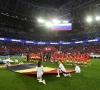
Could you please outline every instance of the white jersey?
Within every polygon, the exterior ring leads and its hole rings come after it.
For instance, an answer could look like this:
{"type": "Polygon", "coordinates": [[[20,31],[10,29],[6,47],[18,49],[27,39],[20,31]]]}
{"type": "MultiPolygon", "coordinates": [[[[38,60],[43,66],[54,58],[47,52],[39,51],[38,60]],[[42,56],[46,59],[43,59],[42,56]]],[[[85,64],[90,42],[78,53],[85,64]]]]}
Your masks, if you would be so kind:
{"type": "Polygon", "coordinates": [[[61,63],[60,62],[59,67],[61,70],[61,71],[66,72],[66,70],[63,64],[61,63]]]}
{"type": "Polygon", "coordinates": [[[37,75],[38,74],[43,74],[43,66],[40,67],[36,66],[37,75]]]}
{"type": "Polygon", "coordinates": [[[82,72],[81,71],[80,67],[78,66],[75,67],[75,72],[78,73],[82,72]]]}

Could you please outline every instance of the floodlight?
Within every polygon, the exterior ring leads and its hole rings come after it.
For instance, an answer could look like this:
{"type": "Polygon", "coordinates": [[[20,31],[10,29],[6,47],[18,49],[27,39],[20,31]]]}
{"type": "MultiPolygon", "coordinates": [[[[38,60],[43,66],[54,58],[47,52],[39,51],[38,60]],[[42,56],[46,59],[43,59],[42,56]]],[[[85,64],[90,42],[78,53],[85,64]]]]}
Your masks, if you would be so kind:
{"type": "Polygon", "coordinates": [[[46,22],[46,25],[47,27],[51,27],[52,23],[50,22],[46,22]]]}
{"type": "Polygon", "coordinates": [[[91,16],[90,18],[89,16],[87,19],[87,22],[91,22],[92,20],[91,16]]]}
{"type": "Polygon", "coordinates": [[[63,21],[63,23],[68,23],[70,21],[65,20],[67,21],[63,21]]]}
{"type": "Polygon", "coordinates": [[[46,22],[42,19],[38,19],[38,22],[42,23],[46,22]]]}
{"type": "Polygon", "coordinates": [[[100,20],[100,16],[97,16],[96,19],[97,21],[100,20]]]}
{"type": "Polygon", "coordinates": [[[54,24],[56,24],[60,23],[60,21],[55,19],[53,20],[52,20],[54,24]]]}

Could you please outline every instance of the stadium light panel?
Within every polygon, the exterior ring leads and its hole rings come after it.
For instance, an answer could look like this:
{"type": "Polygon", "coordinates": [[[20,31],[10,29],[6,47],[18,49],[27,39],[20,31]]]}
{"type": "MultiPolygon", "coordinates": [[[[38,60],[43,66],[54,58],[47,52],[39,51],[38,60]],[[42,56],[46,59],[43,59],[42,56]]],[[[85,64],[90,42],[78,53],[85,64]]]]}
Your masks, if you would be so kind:
{"type": "Polygon", "coordinates": [[[53,20],[52,20],[54,24],[56,24],[60,23],[60,21],[55,19],[53,20]]]}
{"type": "Polygon", "coordinates": [[[91,17],[87,17],[87,22],[91,22],[92,20],[92,18],[91,17]]]}
{"type": "Polygon", "coordinates": [[[46,22],[46,26],[49,27],[53,26],[52,25],[52,23],[50,22],[46,22]]]}
{"type": "Polygon", "coordinates": [[[42,19],[38,19],[39,24],[40,23],[44,23],[45,21],[42,19]]]}
{"type": "Polygon", "coordinates": [[[70,21],[65,20],[67,21],[63,21],[63,23],[68,23],[70,21]]]}
{"type": "Polygon", "coordinates": [[[97,21],[100,20],[100,16],[97,16],[96,19],[97,21]]]}

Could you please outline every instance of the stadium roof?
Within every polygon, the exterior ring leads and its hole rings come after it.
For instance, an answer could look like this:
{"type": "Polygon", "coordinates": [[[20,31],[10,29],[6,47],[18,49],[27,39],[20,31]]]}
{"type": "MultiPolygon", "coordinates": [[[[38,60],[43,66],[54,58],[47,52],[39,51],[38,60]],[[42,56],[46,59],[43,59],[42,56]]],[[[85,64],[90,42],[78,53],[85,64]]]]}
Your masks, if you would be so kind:
{"type": "MultiPolygon", "coordinates": [[[[95,13],[100,14],[99,12],[100,8],[100,0],[0,0],[0,12],[1,14],[6,16],[9,17],[18,18],[16,19],[27,21],[33,21],[33,23],[36,23],[38,18],[42,17],[43,18],[47,20],[48,20],[52,19],[57,18],[61,20],[68,20],[73,23],[75,22],[79,22],[84,21],[84,19],[87,15],[91,15],[95,16],[95,13]]],[[[1,16],[2,21],[6,20],[5,16],[3,19],[1,16]]]]}
{"type": "Polygon", "coordinates": [[[54,8],[58,8],[63,5],[69,1],[71,0],[22,0],[29,3],[39,5],[37,6],[42,6],[54,8]]]}
{"type": "Polygon", "coordinates": [[[66,19],[67,16],[67,19],[71,19],[75,18],[74,19],[78,17],[79,18],[83,18],[82,15],[83,17],[86,9],[88,13],[90,11],[88,10],[93,10],[94,7],[94,10],[96,6],[98,9],[100,5],[97,6],[97,4],[100,4],[100,0],[0,0],[0,13],[7,13],[9,12],[13,14],[14,15],[18,15],[26,17],[36,18],[41,16],[42,17],[48,18],[53,17],[64,19],[66,19]],[[83,12],[81,16],[80,17],[81,11],[83,12]]]}

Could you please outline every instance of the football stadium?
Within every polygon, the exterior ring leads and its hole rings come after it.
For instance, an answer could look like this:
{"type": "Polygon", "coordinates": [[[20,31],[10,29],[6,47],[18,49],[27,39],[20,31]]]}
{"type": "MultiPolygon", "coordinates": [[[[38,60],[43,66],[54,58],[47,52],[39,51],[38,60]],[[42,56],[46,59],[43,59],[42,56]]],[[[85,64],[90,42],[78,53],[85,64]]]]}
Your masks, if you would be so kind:
{"type": "Polygon", "coordinates": [[[0,0],[0,90],[100,90],[100,76],[99,78],[100,72],[100,0],[0,0]]]}

